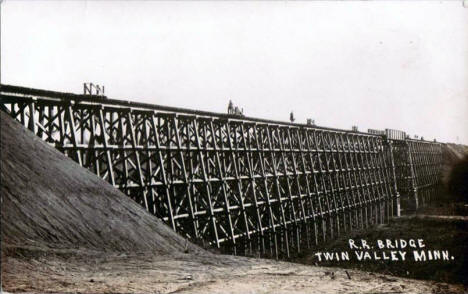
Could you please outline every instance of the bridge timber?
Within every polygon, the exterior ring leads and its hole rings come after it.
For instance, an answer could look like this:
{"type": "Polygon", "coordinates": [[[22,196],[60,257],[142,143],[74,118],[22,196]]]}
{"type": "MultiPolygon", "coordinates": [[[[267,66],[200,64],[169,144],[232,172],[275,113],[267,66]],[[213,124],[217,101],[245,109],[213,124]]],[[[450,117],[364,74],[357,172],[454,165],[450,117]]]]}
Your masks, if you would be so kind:
{"type": "Polygon", "coordinates": [[[142,205],[151,213],[164,220],[174,230],[191,240],[202,240],[233,254],[247,254],[255,252],[276,257],[286,256],[329,240],[347,231],[385,222],[400,214],[400,205],[404,205],[403,209],[415,209],[435,196],[440,183],[442,143],[408,139],[404,132],[392,130],[361,132],[274,121],[110,99],[102,97],[49,91],[1,84],[0,93],[0,108],[35,134],[142,205]]]}

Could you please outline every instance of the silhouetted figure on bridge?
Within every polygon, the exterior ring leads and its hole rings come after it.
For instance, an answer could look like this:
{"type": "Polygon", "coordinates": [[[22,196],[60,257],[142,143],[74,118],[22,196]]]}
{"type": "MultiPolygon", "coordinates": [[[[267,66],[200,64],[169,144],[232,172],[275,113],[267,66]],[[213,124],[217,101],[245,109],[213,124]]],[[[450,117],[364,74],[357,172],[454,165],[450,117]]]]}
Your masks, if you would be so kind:
{"type": "Polygon", "coordinates": [[[290,120],[292,124],[295,120],[295,118],[292,110],[290,114],[290,120]]]}
{"type": "Polygon", "coordinates": [[[233,114],[234,110],[234,106],[232,100],[229,100],[228,109],[228,114],[233,114]]]}
{"type": "Polygon", "coordinates": [[[228,109],[228,114],[230,114],[238,116],[244,116],[243,113],[243,108],[239,108],[239,107],[234,105],[232,101],[233,100],[229,100],[228,109]]]}

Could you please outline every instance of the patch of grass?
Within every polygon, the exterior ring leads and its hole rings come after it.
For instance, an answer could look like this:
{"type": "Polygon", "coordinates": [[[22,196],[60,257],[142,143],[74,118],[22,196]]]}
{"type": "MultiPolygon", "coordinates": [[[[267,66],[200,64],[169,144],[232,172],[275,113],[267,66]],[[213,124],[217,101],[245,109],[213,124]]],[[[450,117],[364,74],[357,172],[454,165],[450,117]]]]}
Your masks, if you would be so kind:
{"type": "Polygon", "coordinates": [[[393,219],[388,225],[381,225],[368,229],[347,234],[333,241],[322,244],[311,250],[304,252],[299,256],[292,258],[292,261],[305,264],[313,264],[324,266],[347,268],[411,278],[437,281],[439,282],[468,284],[468,222],[460,220],[447,220],[412,218],[393,219]],[[349,246],[348,239],[354,239],[359,242],[363,238],[371,245],[377,245],[377,240],[394,239],[423,239],[427,250],[448,250],[451,256],[454,256],[454,260],[445,261],[441,260],[436,261],[416,262],[412,255],[413,248],[401,249],[407,252],[406,261],[386,261],[378,260],[358,261],[355,257],[348,261],[319,261],[314,254],[322,251],[335,252],[348,251],[350,255],[354,254],[349,246]]]}

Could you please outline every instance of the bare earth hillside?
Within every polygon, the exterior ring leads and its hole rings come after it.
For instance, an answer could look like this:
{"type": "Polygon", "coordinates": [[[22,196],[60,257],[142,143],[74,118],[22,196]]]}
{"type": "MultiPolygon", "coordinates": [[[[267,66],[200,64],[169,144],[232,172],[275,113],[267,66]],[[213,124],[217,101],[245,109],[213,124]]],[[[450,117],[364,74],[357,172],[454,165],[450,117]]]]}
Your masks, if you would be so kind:
{"type": "Polygon", "coordinates": [[[45,143],[0,111],[1,127],[1,188],[2,256],[1,265],[3,290],[10,292],[59,293],[273,293],[418,293],[464,292],[461,287],[446,284],[406,279],[358,271],[300,265],[270,260],[253,259],[213,254],[189,243],[130,199],[98,177],[84,169],[45,143]]]}

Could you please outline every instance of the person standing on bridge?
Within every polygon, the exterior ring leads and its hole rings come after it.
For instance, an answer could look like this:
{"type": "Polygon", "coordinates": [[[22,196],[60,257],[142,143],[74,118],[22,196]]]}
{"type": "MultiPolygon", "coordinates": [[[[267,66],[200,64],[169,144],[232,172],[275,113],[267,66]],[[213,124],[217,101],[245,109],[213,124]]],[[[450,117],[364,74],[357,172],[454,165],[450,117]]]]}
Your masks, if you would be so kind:
{"type": "Polygon", "coordinates": [[[234,109],[233,103],[231,99],[229,100],[228,109],[228,114],[232,114],[234,109]]]}
{"type": "Polygon", "coordinates": [[[292,110],[290,114],[290,120],[292,124],[295,120],[294,115],[292,110]]]}

